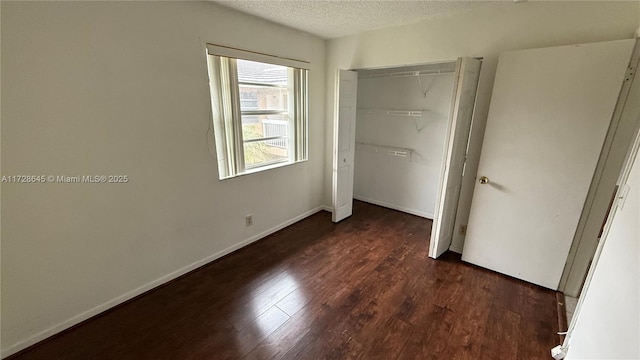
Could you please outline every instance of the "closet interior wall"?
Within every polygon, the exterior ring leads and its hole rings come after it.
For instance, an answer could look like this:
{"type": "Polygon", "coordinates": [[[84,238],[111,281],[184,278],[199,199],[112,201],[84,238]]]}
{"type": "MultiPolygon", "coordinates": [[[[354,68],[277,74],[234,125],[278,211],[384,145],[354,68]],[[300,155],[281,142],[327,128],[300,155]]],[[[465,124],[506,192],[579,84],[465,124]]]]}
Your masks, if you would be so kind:
{"type": "Polygon", "coordinates": [[[358,70],[358,88],[356,126],[356,141],[354,187],[354,198],[360,200],[428,218],[433,219],[438,186],[443,158],[445,138],[453,95],[455,62],[388,69],[358,70]]]}

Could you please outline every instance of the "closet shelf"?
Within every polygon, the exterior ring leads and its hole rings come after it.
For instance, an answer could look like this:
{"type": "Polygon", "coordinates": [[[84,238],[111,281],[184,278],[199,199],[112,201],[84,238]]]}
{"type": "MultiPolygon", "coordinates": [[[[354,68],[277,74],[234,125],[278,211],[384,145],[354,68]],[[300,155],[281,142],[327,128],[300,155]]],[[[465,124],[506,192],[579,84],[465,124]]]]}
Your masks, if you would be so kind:
{"type": "Polygon", "coordinates": [[[435,75],[439,75],[455,73],[455,71],[449,70],[425,70],[421,71],[407,71],[399,72],[383,73],[373,74],[363,75],[365,74],[359,76],[360,79],[373,78],[398,77],[411,77],[418,76],[435,75]]]}
{"type": "Polygon", "coordinates": [[[382,114],[398,116],[417,117],[421,117],[424,112],[429,112],[429,110],[409,110],[387,109],[379,109],[361,108],[357,108],[358,111],[369,114],[382,114]]]}
{"type": "Polygon", "coordinates": [[[357,146],[370,148],[374,152],[378,152],[393,156],[400,157],[407,157],[411,155],[414,151],[414,149],[406,148],[375,144],[363,142],[356,142],[357,146]]]}

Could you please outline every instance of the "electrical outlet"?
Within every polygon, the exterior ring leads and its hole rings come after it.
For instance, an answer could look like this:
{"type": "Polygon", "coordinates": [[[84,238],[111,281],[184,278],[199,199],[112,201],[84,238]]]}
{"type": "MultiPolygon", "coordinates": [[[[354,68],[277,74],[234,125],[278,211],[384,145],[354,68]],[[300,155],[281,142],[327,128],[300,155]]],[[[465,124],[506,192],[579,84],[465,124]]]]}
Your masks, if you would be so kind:
{"type": "Polygon", "coordinates": [[[245,216],[245,222],[246,226],[251,226],[253,223],[252,215],[250,214],[245,216]]]}
{"type": "Polygon", "coordinates": [[[465,236],[467,232],[467,225],[460,225],[459,232],[459,233],[461,236],[465,236]]]}

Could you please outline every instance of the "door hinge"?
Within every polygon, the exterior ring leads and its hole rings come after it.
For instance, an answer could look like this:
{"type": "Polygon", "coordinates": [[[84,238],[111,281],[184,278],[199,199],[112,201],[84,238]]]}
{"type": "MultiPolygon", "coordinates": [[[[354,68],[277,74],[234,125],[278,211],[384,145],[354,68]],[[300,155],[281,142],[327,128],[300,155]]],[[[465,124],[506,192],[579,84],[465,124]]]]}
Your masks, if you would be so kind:
{"type": "Polygon", "coordinates": [[[618,194],[618,204],[617,204],[619,209],[622,210],[627,197],[627,195],[630,189],[630,187],[628,184],[624,184],[626,185],[623,185],[618,194]]]}

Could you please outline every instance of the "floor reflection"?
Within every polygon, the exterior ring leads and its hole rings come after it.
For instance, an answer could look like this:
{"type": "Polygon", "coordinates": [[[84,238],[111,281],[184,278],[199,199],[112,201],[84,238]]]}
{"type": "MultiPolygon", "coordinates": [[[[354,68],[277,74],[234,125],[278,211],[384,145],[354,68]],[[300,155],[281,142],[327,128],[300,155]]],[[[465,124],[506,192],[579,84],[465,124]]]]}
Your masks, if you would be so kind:
{"type": "Polygon", "coordinates": [[[306,326],[308,316],[302,310],[310,300],[300,283],[293,274],[286,270],[266,281],[253,289],[251,296],[251,300],[246,309],[251,314],[246,314],[248,322],[238,333],[237,339],[242,348],[253,346],[252,354],[260,358],[271,357],[282,352],[281,343],[277,340],[279,336],[275,334],[279,329],[283,334],[287,333],[286,329],[292,326],[306,326]],[[260,343],[256,348],[255,342],[260,343]]]}
{"type": "Polygon", "coordinates": [[[306,297],[294,275],[288,271],[283,271],[281,274],[269,280],[254,293],[252,295],[251,307],[255,320],[255,324],[265,337],[269,335],[280,325],[283,318],[287,320],[306,304],[306,297]]]}

